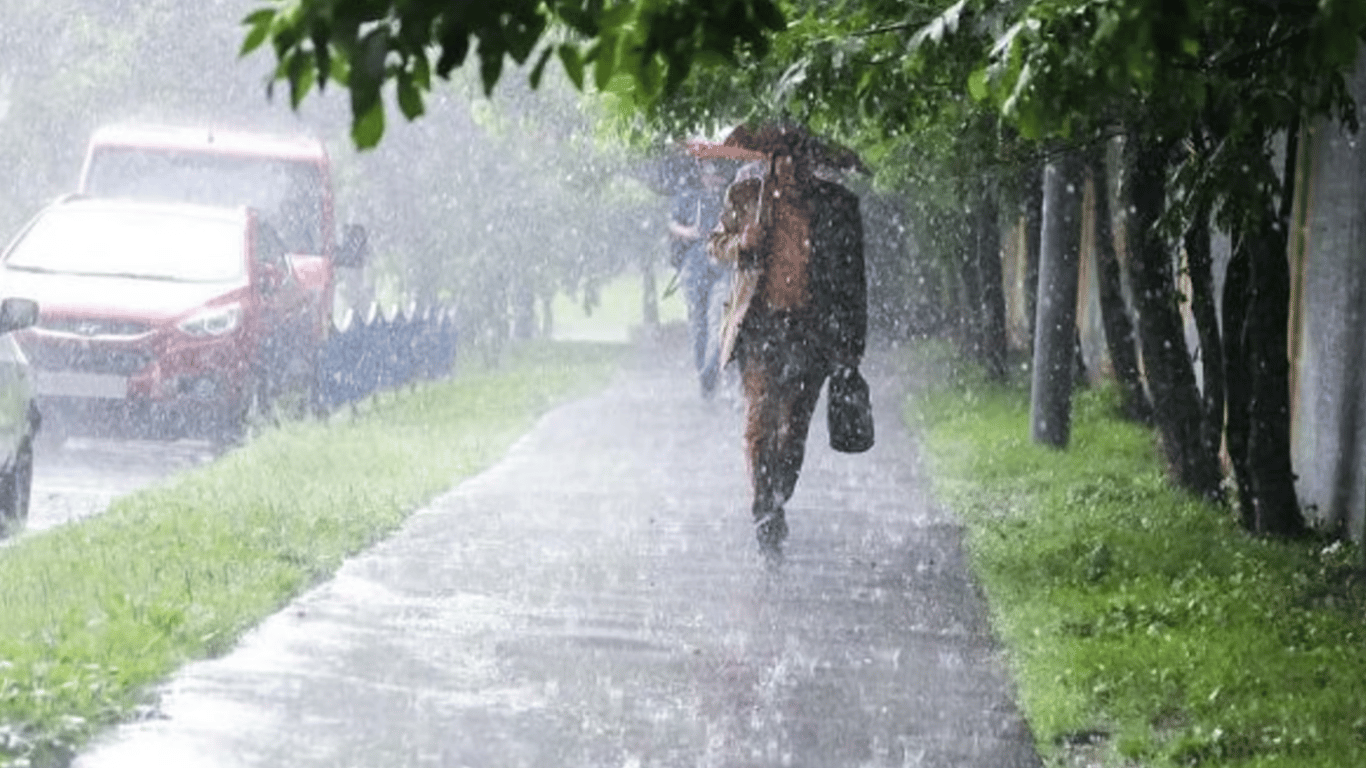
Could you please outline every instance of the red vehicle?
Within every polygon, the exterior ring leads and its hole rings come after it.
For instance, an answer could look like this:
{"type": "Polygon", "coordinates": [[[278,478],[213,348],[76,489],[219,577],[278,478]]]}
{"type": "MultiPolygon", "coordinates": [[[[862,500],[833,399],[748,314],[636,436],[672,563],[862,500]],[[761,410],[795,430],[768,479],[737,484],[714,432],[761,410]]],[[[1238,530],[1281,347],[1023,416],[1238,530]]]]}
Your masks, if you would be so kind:
{"type": "Polygon", "coordinates": [[[151,436],[199,434],[227,441],[239,437],[251,410],[284,389],[291,375],[311,376],[313,372],[292,370],[289,361],[304,358],[316,332],[316,299],[292,263],[286,244],[266,218],[252,208],[72,198],[49,205],[28,223],[0,258],[1,277],[8,291],[37,301],[41,314],[35,326],[19,332],[19,341],[29,359],[45,419],[73,413],[99,424],[103,415],[120,415],[128,426],[156,428],[151,436]]]}
{"type": "Polygon", "coordinates": [[[329,157],[321,142],[311,137],[197,127],[123,124],[100,127],[90,138],[77,192],[88,197],[187,202],[223,206],[248,206],[258,210],[282,237],[295,273],[308,289],[314,305],[316,349],[331,327],[337,267],[362,267],[367,249],[365,229],[354,225],[346,227],[343,243],[338,247],[329,157]]]}

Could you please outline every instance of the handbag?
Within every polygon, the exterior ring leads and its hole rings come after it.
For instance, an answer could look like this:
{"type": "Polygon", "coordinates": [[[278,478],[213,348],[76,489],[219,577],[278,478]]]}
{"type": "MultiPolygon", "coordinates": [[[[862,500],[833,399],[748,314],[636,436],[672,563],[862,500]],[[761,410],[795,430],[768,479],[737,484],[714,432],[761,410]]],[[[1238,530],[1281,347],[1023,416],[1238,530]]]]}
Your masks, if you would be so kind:
{"type": "Polygon", "coordinates": [[[869,386],[856,367],[839,367],[830,377],[827,394],[828,404],[827,419],[830,445],[833,450],[846,453],[860,453],[869,450],[874,445],[874,423],[869,386]]]}

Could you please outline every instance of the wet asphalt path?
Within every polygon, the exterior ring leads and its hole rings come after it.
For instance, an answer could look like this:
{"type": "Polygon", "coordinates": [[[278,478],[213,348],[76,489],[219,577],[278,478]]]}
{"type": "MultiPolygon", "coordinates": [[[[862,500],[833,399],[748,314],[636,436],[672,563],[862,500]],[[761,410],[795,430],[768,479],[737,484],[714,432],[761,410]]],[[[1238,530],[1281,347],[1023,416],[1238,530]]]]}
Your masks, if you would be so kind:
{"type": "Polygon", "coordinates": [[[246,636],[230,655],[183,668],[162,690],[159,717],[119,728],[94,744],[75,764],[81,768],[136,766],[632,767],[663,766],[1037,766],[1027,727],[1016,710],[982,604],[963,566],[955,521],[930,503],[913,442],[899,425],[892,379],[867,366],[878,407],[879,444],[864,456],[830,452],[822,424],[813,426],[805,471],[787,511],[791,532],[781,564],[766,563],[755,547],[748,516],[738,405],[731,401],[701,402],[686,367],[648,355],[603,394],[553,410],[497,465],[433,501],[387,541],[345,564],[335,579],[305,594],[246,636]]]}
{"type": "Polygon", "coordinates": [[[102,512],[118,497],[157,483],[178,472],[212,461],[216,455],[209,443],[201,441],[161,441],[72,437],[57,445],[40,445],[36,453],[29,516],[23,533],[31,534],[102,512]]]}

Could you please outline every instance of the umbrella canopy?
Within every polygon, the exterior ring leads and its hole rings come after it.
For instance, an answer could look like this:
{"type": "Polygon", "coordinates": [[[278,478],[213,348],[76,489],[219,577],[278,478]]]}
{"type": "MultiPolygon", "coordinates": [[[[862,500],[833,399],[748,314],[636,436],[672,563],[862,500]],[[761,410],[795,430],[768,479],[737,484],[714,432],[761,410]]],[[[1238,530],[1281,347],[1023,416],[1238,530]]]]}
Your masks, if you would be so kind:
{"type": "Polygon", "coordinates": [[[744,161],[765,160],[774,155],[803,155],[812,166],[842,171],[852,170],[867,173],[868,169],[853,150],[815,136],[802,127],[794,124],[767,123],[754,128],[744,125],[736,126],[722,142],[690,141],[685,147],[689,154],[699,158],[723,158],[744,161]]]}

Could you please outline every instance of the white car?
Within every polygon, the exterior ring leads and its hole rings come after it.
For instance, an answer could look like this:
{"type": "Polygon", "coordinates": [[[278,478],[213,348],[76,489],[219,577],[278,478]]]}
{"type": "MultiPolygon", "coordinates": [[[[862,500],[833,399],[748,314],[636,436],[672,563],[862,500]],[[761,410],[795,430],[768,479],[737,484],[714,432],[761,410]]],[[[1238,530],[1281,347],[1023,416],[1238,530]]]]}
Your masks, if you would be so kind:
{"type": "Polygon", "coordinates": [[[13,332],[33,326],[38,316],[38,306],[33,300],[6,297],[0,304],[0,535],[20,529],[27,519],[32,478],[34,441],[40,424],[39,412],[35,403],[32,377],[27,359],[16,342],[13,332]]]}

